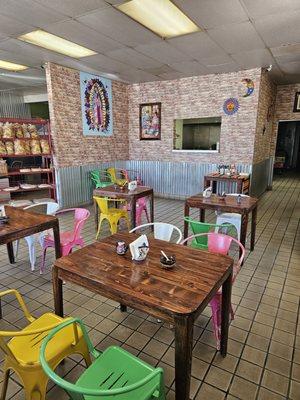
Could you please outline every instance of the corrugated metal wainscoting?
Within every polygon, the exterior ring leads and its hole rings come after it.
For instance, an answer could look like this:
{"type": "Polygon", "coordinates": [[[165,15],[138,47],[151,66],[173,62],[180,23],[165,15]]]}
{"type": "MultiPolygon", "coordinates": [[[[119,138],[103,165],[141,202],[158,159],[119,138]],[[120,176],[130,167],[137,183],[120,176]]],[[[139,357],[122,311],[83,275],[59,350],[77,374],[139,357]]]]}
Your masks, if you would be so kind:
{"type": "Polygon", "coordinates": [[[24,101],[23,94],[15,90],[0,90],[0,117],[23,118],[31,118],[31,116],[29,104],[25,104],[24,101]]]}
{"type": "MultiPolygon", "coordinates": [[[[56,170],[58,200],[61,207],[68,207],[83,204],[90,203],[92,198],[92,185],[89,176],[90,171],[97,168],[102,169],[110,166],[114,166],[118,168],[124,168],[137,171],[142,178],[144,184],[153,188],[157,196],[178,199],[183,199],[199,192],[203,191],[203,185],[204,175],[217,169],[217,164],[175,163],[171,162],[149,161],[138,161],[130,160],[79,166],[59,168],[56,170]]],[[[251,173],[251,165],[247,164],[237,164],[238,171],[251,173]]],[[[218,191],[228,190],[220,184],[218,191]]],[[[229,192],[235,192],[235,188],[233,184],[229,192]]]]}

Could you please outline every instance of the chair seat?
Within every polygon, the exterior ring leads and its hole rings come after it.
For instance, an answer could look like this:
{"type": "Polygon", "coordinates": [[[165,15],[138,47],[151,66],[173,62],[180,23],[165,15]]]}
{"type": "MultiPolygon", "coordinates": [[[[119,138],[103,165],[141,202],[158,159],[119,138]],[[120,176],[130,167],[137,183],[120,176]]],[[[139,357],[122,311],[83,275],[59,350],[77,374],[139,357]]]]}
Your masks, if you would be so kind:
{"type": "MultiPolygon", "coordinates": [[[[41,343],[48,334],[49,330],[38,334],[12,338],[9,342],[8,346],[16,358],[21,363],[26,364],[39,363],[39,355],[41,343]]],[[[72,324],[59,332],[54,344],[50,343],[47,349],[47,355],[46,353],[47,360],[51,360],[61,353],[73,343],[74,339],[74,329],[72,324]]],[[[46,313],[32,322],[21,331],[23,332],[38,329],[64,321],[64,319],[52,313],[46,313]]],[[[79,337],[83,337],[81,331],[78,329],[79,337]]]]}
{"type": "Polygon", "coordinates": [[[237,213],[222,213],[218,214],[219,216],[219,217],[228,219],[232,219],[241,218],[241,214],[237,213]]]}
{"type": "MultiPolygon", "coordinates": [[[[154,371],[155,369],[121,348],[111,346],[104,351],[83,373],[77,381],[76,385],[87,388],[104,390],[122,388],[132,384],[144,378],[154,371]]],[[[135,400],[150,399],[150,396],[146,397],[145,394],[145,385],[139,389],[140,395],[135,391],[135,400]]],[[[159,383],[159,377],[151,382],[151,386],[147,388],[151,396],[151,388],[154,390],[159,383]]],[[[84,400],[95,400],[95,396],[84,395],[84,400]]],[[[128,392],[128,400],[133,400],[130,396],[128,392]]],[[[126,397],[121,397],[125,399],[126,397]]]]}
{"type": "Polygon", "coordinates": [[[116,215],[114,216],[121,215],[119,216],[126,214],[127,214],[127,210],[126,209],[116,208],[111,207],[111,209],[110,207],[107,214],[110,215],[116,215]]]}

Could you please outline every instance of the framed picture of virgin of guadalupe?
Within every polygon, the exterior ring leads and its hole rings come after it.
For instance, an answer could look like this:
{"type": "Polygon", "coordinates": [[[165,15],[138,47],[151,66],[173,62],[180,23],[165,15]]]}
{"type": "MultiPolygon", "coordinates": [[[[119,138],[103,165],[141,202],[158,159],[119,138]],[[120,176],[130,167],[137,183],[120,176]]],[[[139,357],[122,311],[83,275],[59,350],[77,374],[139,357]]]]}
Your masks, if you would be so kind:
{"type": "Polygon", "coordinates": [[[145,103],[140,105],[139,119],[140,131],[140,140],[161,140],[161,103],[145,103]]]}

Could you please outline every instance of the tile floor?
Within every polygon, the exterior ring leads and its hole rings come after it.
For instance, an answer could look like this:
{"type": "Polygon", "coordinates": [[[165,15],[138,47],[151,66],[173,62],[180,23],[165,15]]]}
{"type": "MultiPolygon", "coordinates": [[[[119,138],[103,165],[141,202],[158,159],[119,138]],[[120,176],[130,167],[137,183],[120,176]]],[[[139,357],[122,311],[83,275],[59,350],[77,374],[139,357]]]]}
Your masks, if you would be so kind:
{"type": "MultiPolygon", "coordinates": [[[[234,286],[232,300],[237,314],[231,325],[228,354],[224,360],[216,351],[210,319],[210,311],[208,307],[197,321],[194,334],[191,397],[196,400],[219,400],[224,399],[261,400],[300,399],[300,334],[299,311],[300,283],[300,177],[287,176],[275,180],[273,191],[264,193],[259,203],[257,233],[255,251],[249,254],[234,286]]],[[[167,324],[160,324],[145,314],[131,310],[127,313],[121,313],[115,302],[68,284],[64,288],[65,312],[83,319],[97,348],[102,349],[113,343],[122,346],[151,364],[164,367],[168,400],[174,399],[174,357],[173,332],[167,324]]],[[[23,240],[17,263],[13,266],[8,264],[5,246],[0,247],[0,289],[17,288],[23,295],[32,313],[37,316],[46,311],[53,310],[51,279],[50,271],[41,277],[37,270],[31,274],[26,249],[23,240]]],[[[182,229],[183,202],[156,198],[156,220],[173,223],[182,229]]],[[[3,307],[4,317],[0,324],[0,329],[24,327],[24,321],[12,298],[8,298],[3,307]]],[[[72,381],[82,372],[83,364],[73,357],[60,368],[60,373],[72,381]]],[[[14,374],[10,381],[7,399],[24,399],[23,391],[14,374]]],[[[85,243],[94,241],[94,221],[91,216],[84,230],[85,243]]],[[[66,399],[67,395],[50,383],[47,399],[66,399]]],[[[65,229],[72,223],[70,217],[63,217],[60,228],[65,229]]],[[[48,252],[46,270],[50,270],[54,252],[48,252]]],[[[213,214],[208,214],[208,220],[213,220],[213,214]]],[[[37,264],[41,261],[39,251],[37,264]]]]}

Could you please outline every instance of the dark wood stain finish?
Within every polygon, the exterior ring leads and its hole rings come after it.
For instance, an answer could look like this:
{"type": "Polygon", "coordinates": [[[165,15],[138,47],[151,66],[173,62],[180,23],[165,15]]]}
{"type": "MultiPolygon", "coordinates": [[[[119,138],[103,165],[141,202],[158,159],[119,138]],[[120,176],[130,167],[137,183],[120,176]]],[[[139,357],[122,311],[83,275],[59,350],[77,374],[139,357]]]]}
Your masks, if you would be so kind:
{"type": "Polygon", "coordinates": [[[243,193],[247,194],[249,193],[250,185],[250,176],[246,177],[242,177],[238,175],[231,175],[231,176],[212,173],[205,176],[204,177],[204,188],[206,188],[212,185],[213,193],[216,193],[217,183],[218,182],[223,182],[227,184],[228,188],[230,187],[231,183],[236,183],[237,185],[237,193],[243,193]]]}
{"type": "MultiPolygon", "coordinates": [[[[129,191],[127,187],[122,190],[119,188],[115,189],[115,185],[111,185],[100,189],[94,189],[93,196],[115,198],[124,199],[131,204],[131,226],[133,229],[136,225],[136,203],[139,198],[146,197],[150,197],[150,216],[151,222],[154,222],[154,198],[153,189],[149,187],[143,186],[139,186],[133,191],[129,191]]],[[[98,228],[99,210],[96,202],[94,200],[96,231],[98,228]]]]}
{"type": "Polygon", "coordinates": [[[176,400],[189,400],[191,368],[193,324],[195,320],[203,310],[222,285],[225,300],[222,311],[222,317],[224,321],[222,328],[222,355],[226,355],[228,331],[229,310],[233,261],[230,257],[197,250],[155,239],[150,239],[150,249],[146,260],[138,263],[131,260],[130,251],[124,256],[117,255],[115,251],[115,244],[117,240],[124,240],[127,244],[134,240],[138,235],[126,233],[118,233],[99,242],[94,243],[67,256],[56,260],[53,270],[53,278],[55,309],[57,314],[63,316],[62,284],[63,280],[69,281],[125,305],[145,312],[155,317],[173,323],[175,327],[175,340],[176,400]],[[163,270],[160,265],[160,252],[161,248],[169,255],[176,255],[176,267],[172,270],[163,270]]]}

